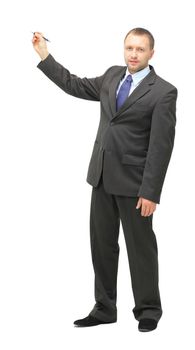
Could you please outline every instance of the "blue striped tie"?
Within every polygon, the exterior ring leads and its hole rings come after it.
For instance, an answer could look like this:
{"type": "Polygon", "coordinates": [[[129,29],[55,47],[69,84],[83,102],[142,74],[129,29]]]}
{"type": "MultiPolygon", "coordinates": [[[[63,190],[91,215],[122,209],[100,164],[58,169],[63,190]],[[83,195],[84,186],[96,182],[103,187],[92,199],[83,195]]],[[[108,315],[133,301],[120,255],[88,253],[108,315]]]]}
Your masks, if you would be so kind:
{"type": "Polygon", "coordinates": [[[121,86],[117,96],[116,102],[116,106],[117,110],[118,111],[124,103],[127,98],[128,97],[131,86],[133,80],[131,75],[129,74],[121,86]]]}

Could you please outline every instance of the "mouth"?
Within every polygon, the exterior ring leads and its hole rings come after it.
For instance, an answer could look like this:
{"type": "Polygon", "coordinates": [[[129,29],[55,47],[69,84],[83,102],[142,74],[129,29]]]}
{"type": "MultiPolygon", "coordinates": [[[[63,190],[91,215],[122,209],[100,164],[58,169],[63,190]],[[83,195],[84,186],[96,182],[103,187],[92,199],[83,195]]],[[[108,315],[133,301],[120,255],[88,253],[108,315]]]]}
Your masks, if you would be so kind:
{"type": "Polygon", "coordinates": [[[138,62],[139,61],[134,61],[132,60],[128,62],[131,64],[137,64],[138,62]]]}

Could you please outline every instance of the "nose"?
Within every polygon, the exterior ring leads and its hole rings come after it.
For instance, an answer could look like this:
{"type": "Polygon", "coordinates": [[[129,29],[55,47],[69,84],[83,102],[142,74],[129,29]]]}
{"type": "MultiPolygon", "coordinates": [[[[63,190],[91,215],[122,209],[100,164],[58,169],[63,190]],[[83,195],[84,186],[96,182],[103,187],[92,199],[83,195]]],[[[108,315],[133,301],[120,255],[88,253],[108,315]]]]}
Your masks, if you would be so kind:
{"type": "Polygon", "coordinates": [[[131,58],[137,58],[137,53],[136,49],[133,49],[131,52],[131,58]]]}

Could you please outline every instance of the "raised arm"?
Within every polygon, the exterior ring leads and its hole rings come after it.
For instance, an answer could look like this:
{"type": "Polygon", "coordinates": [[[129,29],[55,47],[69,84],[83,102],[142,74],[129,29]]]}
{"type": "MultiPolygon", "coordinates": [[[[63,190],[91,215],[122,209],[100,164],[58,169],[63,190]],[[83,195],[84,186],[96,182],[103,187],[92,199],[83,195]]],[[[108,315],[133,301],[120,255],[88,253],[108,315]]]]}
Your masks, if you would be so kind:
{"type": "Polygon", "coordinates": [[[46,43],[43,38],[43,34],[36,32],[33,37],[32,41],[34,48],[39,55],[42,61],[36,66],[51,80],[59,87],[64,91],[69,94],[76,97],[89,100],[98,101],[100,100],[100,92],[102,84],[104,77],[104,75],[94,78],[80,78],[75,75],[70,73],[69,70],[64,67],[54,59],[54,57],[48,52],[46,43]]]}

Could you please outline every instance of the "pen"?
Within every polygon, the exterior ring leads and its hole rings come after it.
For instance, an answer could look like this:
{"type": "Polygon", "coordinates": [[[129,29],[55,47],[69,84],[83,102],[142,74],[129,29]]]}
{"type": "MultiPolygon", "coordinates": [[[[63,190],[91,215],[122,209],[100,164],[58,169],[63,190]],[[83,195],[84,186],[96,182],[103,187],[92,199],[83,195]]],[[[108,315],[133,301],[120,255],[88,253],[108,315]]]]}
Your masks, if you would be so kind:
{"type": "MultiPolygon", "coordinates": [[[[50,40],[46,38],[43,36],[43,37],[46,41],[50,42],[50,40]]],[[[35,32],[31,32],[34,34],[35,34],[35,32]]]]}

